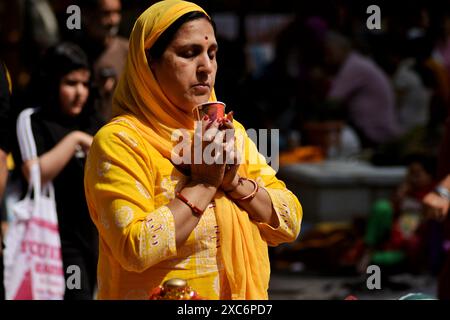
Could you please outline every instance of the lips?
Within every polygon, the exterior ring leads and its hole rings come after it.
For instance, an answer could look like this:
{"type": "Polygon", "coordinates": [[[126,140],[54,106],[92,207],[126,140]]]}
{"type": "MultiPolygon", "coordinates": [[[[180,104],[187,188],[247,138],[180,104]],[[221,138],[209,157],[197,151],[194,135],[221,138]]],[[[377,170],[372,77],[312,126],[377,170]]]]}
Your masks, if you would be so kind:
{"type": "Polygon", "coordinates": [[[209,92],[210,90],[210,85],[206,83],[200,83],[193,86],[194,91],[199,94],[204,94],[209,92]]]}
{"type": "Polygon", "coordinates": [[[193,87],[208,88],[209,90],[210,85],[207,83],[197,83],[199,84],[195,84],[193,87]]]}

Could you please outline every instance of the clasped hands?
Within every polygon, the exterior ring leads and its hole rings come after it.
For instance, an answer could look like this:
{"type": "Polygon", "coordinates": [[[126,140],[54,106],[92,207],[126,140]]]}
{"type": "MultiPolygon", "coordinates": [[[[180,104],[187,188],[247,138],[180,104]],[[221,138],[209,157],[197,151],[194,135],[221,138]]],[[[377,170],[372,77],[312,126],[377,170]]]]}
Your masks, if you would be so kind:
{"type": "Polygon", "coordinates": [[[239,177],[237,173],[239,167],[238,158],[235,141],[235,131],[233,123],[233,112],[229,112],[224,118],[211,121],[207,115],[201,121],[197,121],[197,126],[195,130],[193,143],[191,144],[192,160],[190,165],[191,179],[193,183],[213,186],[225,190],[229,190],[235,188],[238,183],[239,177]],[[201,162],[197,160],[201,154],[201,162]]]}

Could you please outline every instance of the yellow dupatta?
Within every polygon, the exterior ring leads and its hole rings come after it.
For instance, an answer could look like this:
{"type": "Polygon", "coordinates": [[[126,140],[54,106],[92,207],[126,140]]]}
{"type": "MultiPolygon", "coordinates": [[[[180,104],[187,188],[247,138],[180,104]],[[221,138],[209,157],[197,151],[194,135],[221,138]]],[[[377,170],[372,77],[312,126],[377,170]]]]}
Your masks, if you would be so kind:
{"type": "MultiPolygon", "coordinates": [[[[146,10],[137,20],[130,36],[128,56],[125,69],[116,89],[113,100],[113,115],[124,117],[133,123],[139,130],[143,137],[149,141],[164,157],[170,159],[173,143],[171,139],[173,131],[180,128],[189,129],[193,134],[194,124],[194,119],[187,116],[165,96],[159,85],[148,66],[145,50],[151,47],[159,36],[175,21],[187,12],[198,11],[206,13],[202,8],[195,4],[189,2],[177,0],[167,0],[156,3],[146,10]]],[[[216,209],[216,217],[221,233],[220,243],[222,258],[232,294],[232,299],[267,299],[267,293],[270,270],[267,249],[267,244],[261,237],[258,227],[250,221],[248,214],[242,210],[219,191],[215,197],[216,209]]],[[[248,176],[249,171],[246,165],[241,165],[239,172],[242,176],[248,176]]],[[[209,100],[216,100],[214,89],[209,100]]]]}

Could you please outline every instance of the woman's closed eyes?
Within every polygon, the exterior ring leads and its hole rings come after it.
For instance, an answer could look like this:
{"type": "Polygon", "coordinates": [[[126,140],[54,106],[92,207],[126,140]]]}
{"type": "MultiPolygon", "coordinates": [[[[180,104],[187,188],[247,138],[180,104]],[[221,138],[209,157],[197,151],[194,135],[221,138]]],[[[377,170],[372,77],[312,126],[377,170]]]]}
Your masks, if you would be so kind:
{"type": "MultiPolygon", "coordinates": [[[[201,54],[204,50],[202,46],[200,45],[189,45],[191,46],[181,48],[178,54],[180,57],[188,59],[193,58],[201,54]]],[[[210,60],[214,60],[216,58],[217,50],[218,50],[217,45],[212,45],[208,50],[208,56],[210,60]]]]}

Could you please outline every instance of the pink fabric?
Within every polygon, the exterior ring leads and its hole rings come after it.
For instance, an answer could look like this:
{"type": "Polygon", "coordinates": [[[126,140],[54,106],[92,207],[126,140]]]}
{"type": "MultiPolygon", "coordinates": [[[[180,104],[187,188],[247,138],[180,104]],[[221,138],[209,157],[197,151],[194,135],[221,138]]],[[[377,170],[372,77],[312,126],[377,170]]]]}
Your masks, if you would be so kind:
{"type": "Polygon", "coordinates": [[[29,270],[24,276],[15,297],[14,296],[14,300],[32,300],[33,298],[31,280],[31,274],[29,270]]]}

